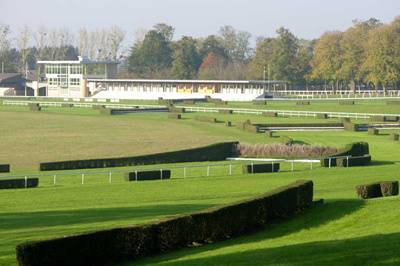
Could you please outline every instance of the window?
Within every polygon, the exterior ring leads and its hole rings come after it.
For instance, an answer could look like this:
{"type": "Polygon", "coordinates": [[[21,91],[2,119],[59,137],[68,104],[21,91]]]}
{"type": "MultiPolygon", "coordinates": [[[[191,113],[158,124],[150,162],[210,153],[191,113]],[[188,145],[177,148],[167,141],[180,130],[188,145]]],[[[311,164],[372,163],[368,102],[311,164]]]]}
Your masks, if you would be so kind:
{"type": "Polygon", "coordinates": [[[70,81],[70,85],[73,86],[79,86],[80,84],[80,79],[78,78],[71,78],[70,81]]]}

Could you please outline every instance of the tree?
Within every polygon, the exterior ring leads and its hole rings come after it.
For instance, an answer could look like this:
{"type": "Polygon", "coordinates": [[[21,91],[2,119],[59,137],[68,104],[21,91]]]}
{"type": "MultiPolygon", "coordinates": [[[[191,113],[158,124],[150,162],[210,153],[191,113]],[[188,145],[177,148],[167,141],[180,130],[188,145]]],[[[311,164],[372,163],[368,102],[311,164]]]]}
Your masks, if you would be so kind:
{"type": "Polygon", "coordinates": [[[213,52],[210,52],[203,60],[203,61],[199,69],[198,76],[200,79],[211,80],[219,79],[220,76],[223,71],[225,64],[225,59],[221,56],[213,52]]]}
{"type": "Polygon", "coordinates": [[[209,35],[204,40],[200,42],[200,46],[199,51],[201,57],[204,61],[204,58],[208,56],[210,53],[214,53],[216,55],[223,57],[224,59],[228,59],[227,51],[226,51],[224,46],[222,43],[222,39],[218,36],[213,35],[209,35]]]}
{"type": "Polygon", "coordinates": [[[16,72],[16,67],[18,64],[15,59],[19,57],[19,54],[17,50],[13,49],[11,49],[11,45],[10,34],[11,33],[10,28],[8,25],[0,23],[0,71],[11,72],[16,72]]]}
{"type": "Polygon", "coordinates": [[[122,30],[122,29],[117,26],[111,26],[108,31],[109,41],[109,45],[110,55],[111,59],[116,60],[118,59],[118,54],[121,48],[121,46],[125,36],[125,34],[122,30]]]}
{"type": "Polygon", "coordinates": [[[166,41],[171,42],[173,38],[174,32],[175,31],[174,27],[171,26],[164,23],[159,23],[153,26],[154,30],[161,34],[165,39],[166,41]]]}
{"type": "Polygon", "coordinates": [[[29,45],[31,35],[31,31],[27,25],[24,25],[19,31],[19,33],[17,39],[17,44],[20,54],[20,60],[19,69],[20,71],[25,73],[27,70],[27,60],[29,53],[28,45],[29,45]]]}
{"type": "Polygon", "coordinates": [[[382,86],[384,90],[390,85],[395,85],[400,79],[400,25],[395,22],[390,25],[384,25],[371,30],[368,37],[366,59],[363,65],[363,68],[366,72],[366,81],[375,85],[375,87],[382,86]]]}
{"type": "Polygon", "coordinates": [[[250,63],[250,70],[249,72],[248,79],[262,80],[264,77],[264,70],[266,70],[267,66],[271,66],[273,64],[274,44],[275,40],[272,38],[266,38],[262,39],[260,38],[257,42],[256,47],[255,54],[251,62],[250,63]]]}
{"type": "Polygon", "coordinates": [[[222,26],[219,32],[222,39],[222,43],[228,56],[228,58],[234,61],[242,62],[246,61],[249,57],[251,53],[250,45],[250,41],[251,34],[247,32],[243,31],[237,31],[231,26],[222,26]]]}
{"type": "Polygon", "coordinates": [[[342,32],[327,32],[321,36],[319,40],[318,39],[315,45],[314,54],[312,61],[312,65],[313,69],[311,75],[312,78],[317,79],[328,81],[336,81],[336,88],[338,88],[338,84],[340,76],[340,71],[342,63],[342,59],[341,55],[342,53],[340,44],[343,34],[342,32]]]}
{"type": "Polygon", "coordinates": [[[174,52],[172,66],[172,73],[174,78],[181,79],[191,79],[195,77],[199,66],[201,62],[201,60],[197,49],[195,40],[193,38],[184,36],[183,38],[174,45],[174,52]]]}
{"type": "Polygon", "coordinates": [[[150,77],[158,74],[170,66],[172,57],[172,51],[169,42],[165,39],[164,35],[154,30],[150,30],[146,35],[142,43],[137,43],[132,47],[130,55],[128,59],[128,71],[136,73],[143,77],[150,77]]]}

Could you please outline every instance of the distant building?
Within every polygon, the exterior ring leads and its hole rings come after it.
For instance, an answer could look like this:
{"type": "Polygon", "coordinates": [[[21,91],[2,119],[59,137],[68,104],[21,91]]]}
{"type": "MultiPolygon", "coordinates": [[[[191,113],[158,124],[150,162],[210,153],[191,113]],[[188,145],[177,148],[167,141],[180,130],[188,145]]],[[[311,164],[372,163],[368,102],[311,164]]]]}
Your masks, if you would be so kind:
{"type": "MultiPolygon", "coordinates": [[[[18,73],[0,73],[0,96],[24,96],[25,94],[25,79],[22,74],[18,73]]],[[[32,89],[28,89],[29,93],[33,95],[33,93],[32,89]]]]}
{"type": "Polygon", "coordinates": [[[228,100],[247,101],[259,98],[264,98],[267,94],[268,88],[284,88],[286,83],[283,81],[257,81],[235,80],[171,80],[167,79],[163,80],[137,79],[117,79],[117,61],[93,61],[80,57],[78,60],[58,61],[38,61],[38,73],[43,78],[38,82],[35,81],[30,84],[35,92],[35,95],[39,95],[39,89],[44,87],[48,97],[69,97],[76,98],[83,97],[104,98],[127,99],[151,99],[155,100],[161,97],[165,99],[203,98],[206,96],[228,100]]]}

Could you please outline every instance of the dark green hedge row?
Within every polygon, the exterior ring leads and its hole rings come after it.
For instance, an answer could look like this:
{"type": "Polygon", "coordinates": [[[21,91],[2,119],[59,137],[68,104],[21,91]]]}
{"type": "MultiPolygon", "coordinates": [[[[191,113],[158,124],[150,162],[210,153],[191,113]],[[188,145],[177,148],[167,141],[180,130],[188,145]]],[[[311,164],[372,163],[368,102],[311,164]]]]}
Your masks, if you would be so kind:
{"type": "Polygon", "coordinates": [[[395,122],[399,121],[399,117],[397,116],[374,116],[370,118],[372,119],[371,120],[375,121],[384,122],[395,122]]]}
{"type": "Polygon", "coordinates": [[[367,154],[366,155],[360,156],[345,157],[339,158],[336,159],[336,165],[339,167],[345,167],[362,166],[369,165],[371,162],[371,155],[367,154]]]}
{"type": "Polygon", "coordinates": [[[151,256],[185,247],[191,246],[195,243],[203,244],[224,240],[258,231],[267,225],[292,216],[312,206],[313,194],[313,181],[298,181],[289,185],[272,191],[259,196],[232,204],[219,206],[195,213],[175,217],[150,224],[106,230],[54,239],[24,243],[17,246],[16,251],[18,263],[22,266],[28,265],[32,266],[55,265],[61,266],[66,265],[115,265],[125,261],[133,261],[147,256],[151,256]]]}
{"type": "Polygon", "coordinates": [[[390,196],[394,196],[399,194],[399,182],[397,181],[382,181],[384,182],[379,182],[368,184],[360,185],[356,186],[356,191],[358,196],[364,199],[390,196]]]}
{"type": "Polygon", "coordinates": [[[353,105],[356,103],[354,101],[350,100],[342,100],[344,101],[339,101],[339,104],[342,105],[353,105]]]}
{"type": "Polygon", "coordinates": [[[400,101],[399,100],[395,100],[393,101],[387,101],[386,104],[389,105],[400,105],[400,101]]]}
{"type": "Polygon", "coordinates": [[[182,117],[183,116],[179,113],[170,113],[169,115],[168,113],[168,118],[175,119],[181,119],[182,117]]]}
{"type": "Polygon", "coordinates": [[[171,175],[171,171],[169,170],[154,170],[156,171],[150,170],[152,171],[142,171],[130,172],[125,174],[124,177],[126,181],[140,181],[153,180],[157,180],[170,179],[171,175]]]}
{"type": "MultiPolygon", "coordinates": [[[[61,107],[70,108],[74,107],[74,105],[70,103],[61,103],[61,107]]],[[[96,106],[95,104],[93,107],[96,106]]]]}
{"type": "Polygon", "coordinates": [[[399,139],[399,134],[397,133],[391,133],[391,135],[390,135],[392,140],[398,141],[399,139]]]}
{"type": "Polygon", "coordinates": [[[309,101],[298,101],[297,100],[296,105],[309,105],[312,103],[309,101]]]}
{"type": "Polygon", "coordinates": [[[371,135],[379,135],[379,129],[375,128],[368,128],[368,134],[371,135]]]}
{"type": "Polygon", "coordinates": [[[280,166],[280,164],[278,163],[267,163],[263,164],[243,165],[242,169],[244,174],[253,173],[266,173],[279,172],[280,166]]]}
{"type": "Polygon", "coordinates": [[[236,155],[236,146],[239,142],[227,142],[223,143],[219,143],[197,148],[162,153],[138,156],[114,158],[91,159],[85,160],[79,160],[55,162],[40,163],[40,171],[64,170],[71,169],[100,168],[116,167],[137,165],[169,163],[204,161],[215,161],[224,160],[228,157],[232,157],[236,155]]]}
{"type": "Polygon", "coordinates": [[[267,105],[267,100],[253,100],[252,103],[256,105],[267,105]]]}
{"type": "Polygon", "coordinates": [[[185,113],[186,109],[185,111],[185,108],[180,108],[172,106],[169,107],[169,112],[181,113],[185,113]]]}
{"type": "Polygon", "coordinates": [[[32,111],[41,111],[41,108],[39,104],[37,103],[31,103],[27,104],[29,105],[29,110],[32,111]]]}
{"type": "Polygon", "coordinates": [[[218,112],[224,114],[233,114],[233,110],[227,109],[219,109],[218,112]]]}
{"type": "Polygon", "coordinates": [[[276,112],[263,112],[263,115],[269,117],[277,117],[278,115],[278,113],[276,112]]]}
{"type": "MultiPolygon", "coordinates": [[[[323,158],[321,161],[321,166],[324,167],[329,167],[329,160],[330,162],[330,166],[333,167],[337,166],[337,160],[340,158],[331,158],[334,157],[347,156],[358,157],[362,157],[365,155],[369,155],[369,147],[368,143],[364,142],[357,142],[355,143],[351,143],[346,145],[341,151],[336,154],[329,156],[331,157],[323,158]]],[[[368,160],[368,158],[363,158],[365,159],[354,159],[355,161],[360,160],[368,160]]],[[[370,156],[369,161],[372,160],[370,156]]]]}
{"type": "Polygon", "coordinates": [[[195,120],[199,121],[204,122],[216,123],[217,121],[217,119],[213,117],[203,116],[195,116],[195,120]]]}
{"type": "Polygon", "coordinates": [[[359,131],[359,125],[351,122],[343,122],[344,130],[349,131],[359,131]]]}
{"type": "Polygon", "coordinates": [[[260,132],[259,131],[259,127],[257,125],[253,125],[250,120],[248,120],[242,123],[238,123],[237,126],[239,128],[245,131],[256,133],[260,132]]]}
{"type": "Polygon", "coordinates": [[[37,178],[27,178],[27,179],[25,183],[25,179],[0,179],[0,189],[6,189],[25,188],[30,188],[37,187],[39,183],[39,179],[37,178]]]}
{"type": "Polygon", "coordinates": [[[328,119],[328,114],[324,113],[317,113],[317,118],[322,119],[328,119]]]}
{"type": "Polygon", "coordinates": [[[0,173],[3,173],[10,172],[10,165],[8,164],[0,164],[0,173]]]}

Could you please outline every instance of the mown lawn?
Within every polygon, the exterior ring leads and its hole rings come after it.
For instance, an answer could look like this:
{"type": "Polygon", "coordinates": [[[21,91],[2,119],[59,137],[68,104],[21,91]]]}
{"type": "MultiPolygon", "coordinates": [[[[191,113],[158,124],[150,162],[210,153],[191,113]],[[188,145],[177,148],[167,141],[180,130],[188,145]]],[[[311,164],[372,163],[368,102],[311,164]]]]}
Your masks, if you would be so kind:
{"type": "MultiPolygon", "coordinates": [[[[61,180],[57,186],[51,186],[51,178],[37,189],[0,191],[0,265],[15,265],[15,246],[24,241],[60,236],[106,228],[149,222],[166,216],[199,210],[215,205],[244,199],[299,179],[313,179],[315,186],[315,198],[325,198],[326,204],[310,209],[304,214],[279,224],[271,226],[256,234],[202,247],[187,249],[139,261],[141,265],[265,265],[273,264],[286,265],[395,265],[400,263],[400,234],[399,211],[400,197],[387,198],[364,201],[357,199],[354,188],[357,184],[383,180],[400,180],[399,168],[400,164],[399,143],[391,140],[385,131],[381,136],[371,136],[364,132],[284,132],[291,138],[308,143],[335,146],[341,146],[354,141],[368,141],[374,162],[371,166],[350,168],[302,170],[291,172],[286,169],[280,173],[247,175],[226,175],[222,170],[209,177],[196,177],[138,183],[124,183],[119,176],[110,185],[104,175],[104,182],[91,182],[91,176],[83,186],[76,179],[61,180]]],[[[181,121],[167,119],[166,114],[110,117],[101,117],[94,110],[78,111],[71,109],[72,115],[52,107],[41,113],[31,113],[15,107],[0,111],[0,126],[2,134],[0,161],[16,163],[18,159],[25,161],[16,172],[32,169],[39,161],[72,158],[125,154],[140,154],[156,151],[146,148],[152,142],[157,149],[169,150],[206,144],[223,140],[237,140],[254,143],[276,141],[280,138],[268,138],[264,135],[245,132],[219,124],[201,123],[188,118],[181,121]],[[110,150],[104,147],[111,145],[110,150]]]]}

